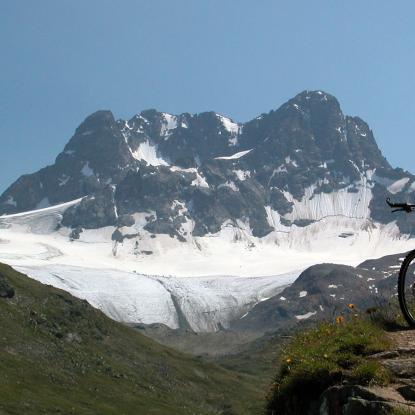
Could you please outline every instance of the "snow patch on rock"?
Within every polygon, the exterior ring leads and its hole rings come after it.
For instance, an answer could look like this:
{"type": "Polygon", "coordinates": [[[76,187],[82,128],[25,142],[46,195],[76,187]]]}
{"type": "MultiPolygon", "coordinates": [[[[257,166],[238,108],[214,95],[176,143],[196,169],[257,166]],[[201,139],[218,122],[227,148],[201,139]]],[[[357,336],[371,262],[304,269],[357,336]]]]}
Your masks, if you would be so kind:
{"type": "Polygon", "coordinates": [[[44,198],[37,204],[36,209],[43,209],[49,207],[50,205],[49,199],[46,197],[44,198]]]}
{"type": "Polygon", "coordinates": [[[137,160],[144,161],[148,164],[154,166],[159,166],[161,165],[166,166],[170,165],[162,158],[158,154],[157,146],[150,143],[148,139],[146,141],[140,144],[136,151],[132,152],[132,156],[137,160]]]}
{"type": "MultiPolygon", "coordinates": [[[[378,183],[385,186],[390,193],[395,194],[401,192],[410,180],[410,178],[406,177],[403,178],[398,180],[394,180],[374,174],[373,176],[373,180],[378,183]]],[[[412,184],[409,190],[413,190],[412,188],[413,184],[412,184]]]]}
{"type": "Polygon", "coordinates": [[[171,166],[170,170],[174,172],[179,171],[181,172],[194,173],[196,174],[196,179],[194,179],[191,183],[192,186],[200,187],[209,188],[209,185],[206,180],[196,168],[182,168],[175,166],[171,166]]]}
{"type": "Polygon", "coordinates": [[[313,312],[309,312],[305,314],[301,315],[295,315],[296,319],[301,320],[307,319],[316,314],[317,312],[315,311],[313,312]]]}
{"type": "Polygon", "coordinates": [[[240,126],[232,120],[231,119],[226,117],[219,114],[216,114],[216,115],[226,130],[233,135],[237,135],[240,131],[240,126]]]}
{"type": "Polygon", "coordinates": [[[205,188],[209,188],[209,184],[207,183],[206,179],[197,172],[196,173],[196,179],[194,179],[191,183],[192,186],[202,187],[205,188]]]}
{"type": "Polygon", "coordinates": [[[173,130],[177,128],[177,116],[172,115],[167,113],[162,113],[163,120],[162,123],[161,132],[161,136],[165,136],[165,141],[170,136],[171,132],[171,130],[173,130]]]}
{"type": "Polygon", "coordinates": [[[14,206],[16,207],[17,206],[17,202],[15,200],[12,196],[8,196],[8,197],[4,203],[4,204],[14,206]]]}
{"type": "Polygon", "coordinates": [[[403,178],[394,182],[390,185],[387,188],[388,191],[393,194],[399,193],[405,186],[408,182],[409,182],[410,178],[406,177],[404,178],[403,178]]]}
{"type": "Polygon", "coordinates": [[[86,177],[90,177],[95,175],[93,169],[89,166],[89,162],[87,161],[83,166],[81,170],[81,173],[86,177]]]}
{"type": "Polygon", "coordinates": [[[215,157],[216,160],[233,160],[238,159],[244,156],[252,151],[254,149],[250,149],[244,151],[238,152],[230,156],[225,156],[215,157]]]}
{"type": "Polygon", "coordinates": [[[219,185],[218,186],[217,188],[219,189],[225,187],[227,187],[231,189],[236,192],[240,191],[239,190],[235,183],[232,181],[226,181],[226,182],[219,185]]]}
{"type": "Polygon", "coordinates": [[[65,175],[61,175],[63,176],[59,178],[58,179],[59,186],[62,186],[66,185],[69,180],[70,180],[70,176],[65,175]]]}
{"type": "Polygon", "coordinates": [[[246,180],[246,179],[251,177],[251,172],[247,170],[243,170],[237,169],[239,170],[233,170],[233,172],[237,177],[240,181],[242,181],[246,180]]]}

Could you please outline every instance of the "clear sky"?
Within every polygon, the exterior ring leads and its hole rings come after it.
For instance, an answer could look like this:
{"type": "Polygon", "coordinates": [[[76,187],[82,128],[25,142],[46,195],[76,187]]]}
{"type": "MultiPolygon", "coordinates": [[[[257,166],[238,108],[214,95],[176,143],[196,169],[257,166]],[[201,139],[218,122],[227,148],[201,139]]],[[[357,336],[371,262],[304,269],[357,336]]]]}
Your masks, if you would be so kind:
{"type": "Polygon", "coordinates": [[[381,149],[391,164],[415,172],[415,144],[413,133],[415,106],[415,2],[411,0],[305,0],[299,1],[257,0],[0,0],[0,193],[21,174],[32,172],[52,162],[84,118],[98,109],[111,109],[117,118],[128,118],[144,109],[151,108],[173,113],[213,110],[239,121],[245,121],[279,106],[304,89],[321,89],[336,96],[346,114],[360,116],[370,124],[381,149]]]}

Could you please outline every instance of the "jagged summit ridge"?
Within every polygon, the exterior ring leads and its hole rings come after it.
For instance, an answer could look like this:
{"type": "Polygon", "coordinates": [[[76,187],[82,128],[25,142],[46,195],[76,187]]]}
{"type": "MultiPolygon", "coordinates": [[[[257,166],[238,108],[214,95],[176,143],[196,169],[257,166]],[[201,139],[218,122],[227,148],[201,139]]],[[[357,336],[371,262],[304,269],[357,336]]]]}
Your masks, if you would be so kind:
{"type": "MultiPolygon", "coordinates": [[[[407,199],[415,189],[414,176],[399,169],[393,169],[382,155],[368,125],[361,118],[344,116],[336,97],[321,91],[303,91],[280,107],[245,123],[239,123],[214,112],[174,115],[153,110],[142,111],[128,120],[115,120],[111,111],[98,111],[86,118],[57,158],[55,164],[32,174],[22,176],[0,196],[0,213],[9,214],[48,206],[84,197],[80,204],[69,208],[63,215],[62,225],[72,228],[124,227],[133,224],[136,213],[147,213],[145,229],[155,234],[166,233],[185,241],[189,235],[198,236],[219,232],[226,222],[240,228],[242,222],[255,237],[263,237],[275,230],[294,225],[305,226],[328,215],[341,215],[387,223],[392,221],[388,211],[382,204],[386,196],[396,194],[407,199]]],[[[405,220],[397,221],[402,232],[409,232],[412,225],[405,220]]]]}

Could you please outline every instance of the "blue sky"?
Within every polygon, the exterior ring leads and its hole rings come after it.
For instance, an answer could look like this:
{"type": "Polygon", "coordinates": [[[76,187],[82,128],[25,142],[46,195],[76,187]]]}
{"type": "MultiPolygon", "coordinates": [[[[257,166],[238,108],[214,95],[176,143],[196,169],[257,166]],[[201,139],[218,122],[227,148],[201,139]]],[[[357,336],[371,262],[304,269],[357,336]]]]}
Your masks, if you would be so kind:
{"type": "Polygon", "coordinates": [[[99,109],[111,109],[117,118],[128,118],[147,107],[173,113],[214,110],[241,122],[278,107],[303,89],[322,89],[336,96],[347,114],[360,116],[370,124],[381,149],[391,164],[415,172],[413,165],[415,145],[413,134],[415,107],[415,26],[413,22],[415,3],[411,0],[395,2],[376,0],[250,1],[238,0],[25,0],[0,0],[0,193],[19,176],[52,163],[79,124],[89,114],[99,109]]]}

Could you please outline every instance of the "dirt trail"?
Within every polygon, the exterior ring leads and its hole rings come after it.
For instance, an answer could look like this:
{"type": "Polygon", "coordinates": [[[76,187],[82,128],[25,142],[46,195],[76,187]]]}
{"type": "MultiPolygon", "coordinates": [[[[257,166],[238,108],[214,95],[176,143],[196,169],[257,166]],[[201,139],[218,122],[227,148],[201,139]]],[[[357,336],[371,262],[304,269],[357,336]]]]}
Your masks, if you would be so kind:
{"type": "Polygon", "coordinates": [[[395,346],[395,347],[404,348],[410,348],[415,350],[415,330],[403,330],[405,331],[400,331],[392,332],[388,333],[388,337],[391,339],[395,346]]]}
{"type": "Polygon", "coordinates": [[[376,360],[389,371],[392,377],[391,383],[386,387],[374,387],[368,388],[381,399],[382,398],[404,409],[409,413],[415,413],[415,330],[405,330],[387,333],[392,342],[393,346],[390,351],[381,353],[371,356],[371,358],[376,360]]]}

